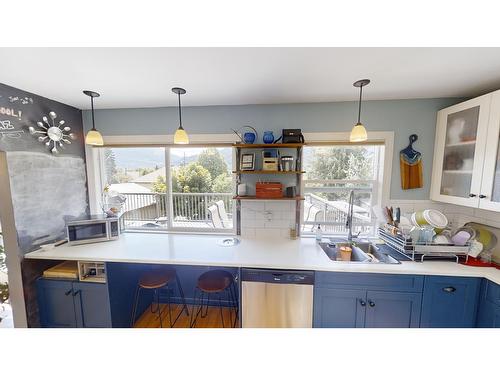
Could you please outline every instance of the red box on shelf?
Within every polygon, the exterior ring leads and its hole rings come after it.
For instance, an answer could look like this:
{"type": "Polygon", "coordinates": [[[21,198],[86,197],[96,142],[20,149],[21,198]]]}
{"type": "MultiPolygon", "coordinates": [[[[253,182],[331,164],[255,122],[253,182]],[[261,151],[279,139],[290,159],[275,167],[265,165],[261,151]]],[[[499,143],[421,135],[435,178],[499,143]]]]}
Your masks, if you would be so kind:
{"type": "Polygon", "coordinates": [[[257,182],[256,185],[256,198],[283,198],[283,185],[278,182],[257,182]]]}

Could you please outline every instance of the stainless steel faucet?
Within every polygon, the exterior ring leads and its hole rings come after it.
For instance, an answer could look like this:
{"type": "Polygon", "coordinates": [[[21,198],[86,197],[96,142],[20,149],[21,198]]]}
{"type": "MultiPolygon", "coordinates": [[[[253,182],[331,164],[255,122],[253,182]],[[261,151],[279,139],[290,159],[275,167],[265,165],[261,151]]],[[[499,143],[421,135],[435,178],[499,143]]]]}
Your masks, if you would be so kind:
{"type": "Polygon", "coordinates": [[[350,191],[349,199],[348,214],[347,212],[346,228],[348,228],[348,236],[347,238],[348,242],[352,242],[352,239],[358,237],[359,233],[357,235],[353,235],[352,230],[353,220],[353,216],[354,196],[354,190],[350,191]]]}

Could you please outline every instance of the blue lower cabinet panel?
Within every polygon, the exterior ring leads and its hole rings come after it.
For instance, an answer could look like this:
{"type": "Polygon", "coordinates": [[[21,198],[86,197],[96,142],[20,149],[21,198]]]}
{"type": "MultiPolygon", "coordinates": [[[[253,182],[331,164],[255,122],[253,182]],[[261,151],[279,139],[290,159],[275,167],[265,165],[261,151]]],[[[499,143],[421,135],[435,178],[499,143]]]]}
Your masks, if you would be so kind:
{"type": "Polygon", "coordinates": [[[378,291],[390,291],[413,292],[417,292],[421,293],[423,288],[424,276],[414,275],[408,275],[364,273],[334,272],[316,272],[315,281],[315,285],[319,287],[326,288],[359,289],[378,291]]]}
{"type": "Polygon", "coordinates": [[[491,281],[485,279],[484,282],[484,298],[485,298],[490,302],[496,305],[500,305],[500,285],[497,284],[491,281]]]}
{"type": "Polygon", "coordinates": [[[486,300],[483,300],[479,308],[477,322],[477,328],[500,328],[500,306],[492,303],[486,300]]]}
{"type": "Polygon", "coordinates": [[[85,282],[74,282],[73,287],[75,299],[75,309],[78,327],[87,328],[112,328],[110,306],[108,292],[108,288],[106,284],[102,284],[85,282]]]}
{"type": "Polygon", "coordinates": [[[51,280],[47,279],[37,279],[37,294],[41,326],[45,328],[73,328],[77,327],[77,323],[74,304],[74,300],[72,295],[73,291],[72,281],[51,280]]]}
{"type": "Polygon", "coordinates": [[[476,322],[476,313],[478,304],[480,283],[482,281],[478,278],[462,277],[430,276],[425,277],[421,319],[421,327],[438,328],[467,328],[474,327],[476,322]]]}
{"type": "Polygon", "coordinates": [[[500,286],[488,280],[484,279],[482,282],[476,325],[479,328],[500,328],[500,286]]]}
{"type": "Polygon", "coordinates": [[[366,291],[360,290],[329,289],[323,288],[315,288],[314,298],[313,323],[313,327],[318,328],[355,328],[364,326],[366,297],[366,291]]]}
{"type": "Polygon", "coordinates": [[[419,327],[422,293],[400,292],[372,291],[368,291],[366,301],[366,309],[365,328],[412,328],[419,327]]]}

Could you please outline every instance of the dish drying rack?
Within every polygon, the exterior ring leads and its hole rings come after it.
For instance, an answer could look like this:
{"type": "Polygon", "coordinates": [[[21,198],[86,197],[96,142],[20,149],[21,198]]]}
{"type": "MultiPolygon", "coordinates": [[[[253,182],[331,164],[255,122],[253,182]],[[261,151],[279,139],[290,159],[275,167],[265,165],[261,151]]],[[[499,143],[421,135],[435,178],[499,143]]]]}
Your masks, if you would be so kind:
{"type": "Polygon", "coordinates": [[[389,246],[395,250],[400,252],[410,257],[413,261],[417,260],[424,261],[424,258],[438,257],[449,258],[455,258],[458,264],[460,257],[464,257],[467,262],[470,248],[470,244],[468,242],[465,246],[460,246],[452,244],[444,244],[413,242],[411,238],[403,236],[398,228],[389,224],[385,224],[384,227],[379,227],[378,232],[379,238],[383,240],[389,246]]]}

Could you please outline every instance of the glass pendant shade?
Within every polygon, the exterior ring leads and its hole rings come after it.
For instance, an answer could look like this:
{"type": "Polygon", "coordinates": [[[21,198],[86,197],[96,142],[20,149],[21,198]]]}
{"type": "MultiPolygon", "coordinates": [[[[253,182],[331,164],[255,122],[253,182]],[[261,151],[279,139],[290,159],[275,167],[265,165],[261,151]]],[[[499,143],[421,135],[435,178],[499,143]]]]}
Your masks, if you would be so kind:
{"type": "Polygon", "coordinates": [[[366,130],[364,126],[360,121],[361,117],[361,111],[362,97],[363,87],[370,83],[370,79],[364,79],[353,82],[353,86],[360,89],[358,107],[358,119],[357,124],[355,124],[351,131],[350,136],[350,142],[362,142],[368,139],[366,130]]]}
{"type": "Polygon", "coordinates": [[[179,144],[183,145],[184,144],[189,144],[189,138],[187,132],[182,128],[180,127],[175,131],[174,136],[174,144],[179,144]]]}
{"type": "Polygon", "coordinates": [[[182,125],[182,120],[181,101],[180,96],[186,93],[186,90],[182,88],[178,87],[174,87],[171,91],[178,95],[178,100],[179,122],[179,126],[175,132],[174,135],[174,144],[177,144],[182,145],[189,144],[189,138],[187,133],[184,129],[182,125]]]}
{"type": "Polygon", "coordinates": [[[104,144],[103,138],[99,131],[98,132],[95,126],[94,111],[94,98],[101,96],[99,93],[87,90],[83,91],[83,93],[91,98],[91,110],[92,128],[87,134],[85,138],[85,144],[93,146],[103,146],[104,144]]]}
{"type": "Polygon", "coordinates": [[[367,140],[367,132],[365,128],[362,123],[357,123],[352,129],[350,136],[350,142],[362,142],[367,140]]]}
{"type": "Polygon", "coordinates": [[[85,138],[85,142],[87,145],[98,146],[103,146],[104,142],[101,134],[96,130],[90,130],[87,134],[85,138]]]}

